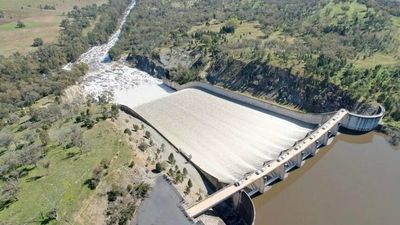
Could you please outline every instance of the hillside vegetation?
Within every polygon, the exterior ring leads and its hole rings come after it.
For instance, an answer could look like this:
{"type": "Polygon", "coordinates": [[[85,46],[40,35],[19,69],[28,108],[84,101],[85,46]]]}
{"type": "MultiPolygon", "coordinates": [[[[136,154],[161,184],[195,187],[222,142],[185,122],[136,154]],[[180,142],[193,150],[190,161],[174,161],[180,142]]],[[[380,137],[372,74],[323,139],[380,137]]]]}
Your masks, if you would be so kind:
{"type": "Polygon", "coordinates": [[[121,39],[112,50],[111,55],[116,59],[124,50],[132,56],[139,55],[145,56],[167,67],[171,79],[183,83],[193,80],[206,79],[213,83],[263,98],[271,99],[308,112],[325,112],[343,107],[357,111],[365,111],[364,103],[378,102],[384,105],[387,111],[385,122],[400,128],[400,2],[396,1],[370,0],[328,0],[320,1],[286,0],[282,1],[268,0],[233,0],[223,1],[139,0],[138,5],[129,18],[121,39]],[[189,55],[185,61],[178,57],[183,54],[189,55]]]}
{"type": "Polygon", "coordinates": [[[105,43],[117,26],[120,15],[125,9],[130,1],[128,0],[113,0],[108,4],[100,6],[91,5],[80,8],[76,8],[67,14],[67,18],[62,20],[61,25],[61,29],[56,43],[45,44],[33,52],[26,54],[16,53],[8,57],[0,56],[0,127],[4,126],[10,112],[14,112],[19,108],[28,107],[37,100],[51,94],[60,95],[64,88],[75,83],[87,70],[87,65],[78,65],[70,72],[62,70],[62,67],[69,62],[75,62],[81,54],[94,45],[105,43]],[[88,27],[95,19],[99,21],[90,32],[84,32],[84,29],[88,27]]]}
{"type": "Polygon", "coordinates": [[[0,46],[0,55],[10,55],[15,52],[25,53],[34,50],[33,41],[36,38],[42,38],[46,44],[57,40],[58,32],[60,30],[59,23],[66,17],[66,13],[76,7],[81,7],[94,4],[100,5],[106,2],[105,0],[10,0],[0,0],[0,40],[2,40],[2,44],[0,46]],[[16,26],[19,20],[26,26],[20,29],[16,26]]]}

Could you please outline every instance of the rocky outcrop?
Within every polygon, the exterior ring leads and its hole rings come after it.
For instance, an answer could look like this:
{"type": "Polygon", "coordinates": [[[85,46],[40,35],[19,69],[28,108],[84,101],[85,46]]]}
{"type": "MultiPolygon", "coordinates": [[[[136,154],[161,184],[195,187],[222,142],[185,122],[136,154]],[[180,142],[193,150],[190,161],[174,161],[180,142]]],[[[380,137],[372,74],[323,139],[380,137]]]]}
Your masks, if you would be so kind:
{"type": "Polygon", "coordinates": [[[139,55],[135,55],[129,54],[127,58],[127,60],[132,66],[137,68],[148,73],[149,74],[158,78],[164,78],[164,77],[169,79],[169,70],[167,69],[160,63],[145,56],[139,55]]]}
{"type": "MultiPolygon", "coordinates": [[[[272,100],[282,104],[290,105],[307,112],[319,113],[335,111],[341,108],[345,108],[351,110],[355,110],[358,103],[338,87],[333,84],[326,81],[322,81],[307,77],[303,77],[290,73],[289,69],[284,69],[271,66],[263,62],[258,61],[254,61],[247,63],[237,60],[231,59],[229,60],[221,60],[213,65],[207,78],[210,83],[219,85],[232,90],[242,92],[246,92],[256,97],[272,100]]],[[[373,110],[365,110],[370,107],[362,106],[364,111],[375,111],[373,110]]]]}

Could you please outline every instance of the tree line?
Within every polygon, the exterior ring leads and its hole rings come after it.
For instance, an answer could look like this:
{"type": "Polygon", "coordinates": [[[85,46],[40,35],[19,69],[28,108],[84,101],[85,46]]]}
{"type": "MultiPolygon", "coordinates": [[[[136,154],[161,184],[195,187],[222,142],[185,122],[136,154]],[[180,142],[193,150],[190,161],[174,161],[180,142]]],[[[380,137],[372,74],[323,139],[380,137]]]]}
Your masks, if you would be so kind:
{"type": "Polygon", "coordinates": [[[36,50],[25,55],[19,53],[15,53],[8,57],[0,56],[0,116],[1,122],[11,112],[17,108],[30,106],[34,102],[43,97],[51,94],[60,95],[63,89],[69,85],[74,84],[81,76],[85,74],[87,67],[84,65],[78,65],[70,71],[63,71],[61,67],[70,62],[75,62],[81,54],[87,50],[92,45],[105,43],[109,37],[116,28],[119,17],[123,13],[130,1],[128,0],[111,0],[106,4],[99,6],[95,5],[91,5],[80,8],[75,7],[60,24],[61,30],[58,39],[55,43],[46,44],[37,48],[36,50]],[[95,24],[93,29],[86,34],[82,30],[89,28],[90,24],[95,22],[98,15],[100,22],[95,24]]]}

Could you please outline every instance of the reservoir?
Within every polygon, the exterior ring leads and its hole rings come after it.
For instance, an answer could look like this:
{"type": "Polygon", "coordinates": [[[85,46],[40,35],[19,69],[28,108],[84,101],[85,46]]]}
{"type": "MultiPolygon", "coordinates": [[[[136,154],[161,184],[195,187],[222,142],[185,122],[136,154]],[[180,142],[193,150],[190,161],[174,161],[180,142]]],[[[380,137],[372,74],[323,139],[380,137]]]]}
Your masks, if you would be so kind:
{"type": "Polygon", "coordinates": [[[253,199],[256,210],[256,225],[287,225],[291,224],[302,225],[343,225],[347,224],[356,225],[399,225],[400,215],[399,211],[400,201],[400,150],[390,145],[383,136],[374,132],[361,135],[353,135],[341,134],[336,137],[330,145],[322,148],[318,154],[308,160],[302,168],[292,171],[287,179],[274,185],[268,192],[253,199]]]}

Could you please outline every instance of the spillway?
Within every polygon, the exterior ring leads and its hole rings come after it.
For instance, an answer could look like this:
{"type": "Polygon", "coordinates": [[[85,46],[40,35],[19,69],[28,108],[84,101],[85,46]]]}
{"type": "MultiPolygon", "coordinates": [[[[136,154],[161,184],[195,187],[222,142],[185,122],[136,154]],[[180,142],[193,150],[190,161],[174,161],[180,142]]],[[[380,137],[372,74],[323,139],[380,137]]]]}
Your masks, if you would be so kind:
{"type": "Polygon", "coordinates": [[[144,118],[180,150],[190,158],[192,162],[208,174],[216,178],[221,183],[232,183],[242,178],[247,174],[261,168],[265,162],[278,158],[281,152],[291,147],[295,142],[304,138],[313,127],[276,114],[257,110],[231,101],[199,89],[189,88],[171,94],[160,99],[135,107],[134,111],[144,118]]]}

